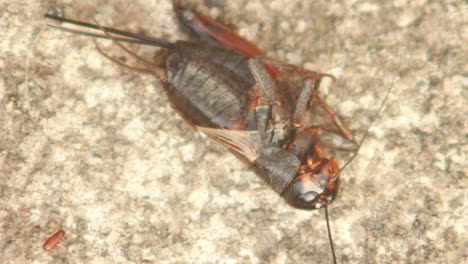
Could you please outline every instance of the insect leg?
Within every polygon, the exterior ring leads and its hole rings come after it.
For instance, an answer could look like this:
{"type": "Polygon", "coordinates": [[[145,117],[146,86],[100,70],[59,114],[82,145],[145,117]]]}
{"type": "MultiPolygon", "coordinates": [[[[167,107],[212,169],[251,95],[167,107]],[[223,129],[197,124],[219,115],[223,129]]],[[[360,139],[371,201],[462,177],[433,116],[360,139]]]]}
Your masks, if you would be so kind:
{"type": "Polygon", "coordinates": [[[100,53],[110,60],[120,65],[137,71],[149,73],[154,73],[158,78],[162,79],[164,75],[163,69],[162,69],[157,65],[146,60],[124,47],[120,42],[124,42],[160,47],[166,49],[175,49],[175,44],[162,39],[142,35],[107,27],[103,27],[97,23],[93,24],[61,17],[50,14],[46,14],[45,17],[65,24],[65,26],[59,26],[48,24],[49,27],[76,34],[88,36],[95,38],[109,39],[113,41],[130,55],[147,65],[148,67],[144,69],[138,68],[124,64],[103,52],[95,42],[97,48],[100,53]]]}
{"type": "Polygon", "coordinates": [[[249,67],[256,82],[268,101],[269,104],[278,104],[276,92],[276,85],[274,81],[259,58],[253,58],[249,60],[249,67]]]}
{"type": "Polygon", "coordinates": [[[335,125],[340,132],[340,134],[334,133],[321,128],[309,128],[308,131],[312,133],[322,144],[332,147],[345,150],[354,150],[357,148],[357,144],[354,139],[353,135],[347,127],[343,123],[335,111],[328,106],[319,96],[317,92],[322,76],[318,75],[314,72],[310,72],[313,73],[305,80],[304,85],[298,98],[298,99],[294,114],[294,123],[296,127],[303,127],[303,120],[305,112],[308,110],[311,100],[315,100],[318,104],[321,107],[330,115],[335,125]]]}
{"type": "Polygon", "coordinates": [[[286,128],[289,123],[289,119],[283,107],[282,107],[277,94],[277,86],[267,66],[262,62],[260,57],[249,59],[249,68],[256,82],[256,87],[261,98],[259,104],[256,108],[257,128],[261,136],[263,142],[267,144],[279,144],[284,141],[288,132],[286,128]]]}
{"type": "Polygon", "coordinates": [[[181,0],[173,0],[173,8],[181,25],[187,30],[192,38],[207,45],[221,47],[234,50],[248,57],[255,57],[264,53],[253,44],[241,37],[233,30],[210,18],[199,13],[192,9],[188,8],[185,2],[181,0]]]}
{"type": "Polygon", "coordinates": [[[299,96],[295,109],[294,116],[294,123],[296,127],[302,127],[304,114],[307,110],[310,104],[311,100],[315,100],[318,105],[327,112],[342,135],[350,142],[351,142],[356,146],[357,144],[352,133],[344,124],[334,110],[325,103],[320,97],[317,92],[319,88],[320,82],[323,77],[329,77],[335,80],[335,77],[329,74],[320,73],[304,69],[297,66],[296,65],[286,64],[267,57],[261,57],[262,62],[269,66],[274,67],[291,74],[302,74],[305,78],[304,85],[299,96]]]}
{"type": "Polygon", "coordinates": [[[317,140],[314,140],[321,144],[319,145],[330,147],[330,148],[344,150],[349,151],[353,151],[357,149],[358,145],[354,142],[345,137],[341,134],[332,132],[322,128],[318,127],[311,127],[313,128],[308,128],[304,131],[304,135],[308,133],[312,135],[312,139],[313,138],[317,140]]]}
{"type": "Polygon", "coordinates": [[[357,144],[352,133],[344,124],[334,110],[330,107],[316,94],[314,94],[314,100],[317,101],[320,106],[321,107],[330,115],[334,123],[344,137],[355,144],[357,147],[357,144]]]}

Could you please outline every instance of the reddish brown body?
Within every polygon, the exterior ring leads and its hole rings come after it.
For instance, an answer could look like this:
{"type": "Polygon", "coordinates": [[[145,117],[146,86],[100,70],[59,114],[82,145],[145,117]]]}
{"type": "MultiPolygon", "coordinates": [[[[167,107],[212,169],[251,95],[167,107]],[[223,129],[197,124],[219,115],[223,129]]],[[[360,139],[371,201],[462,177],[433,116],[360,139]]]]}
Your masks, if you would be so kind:
{"type": "Polygon", "coordinates": [[[43,248],[45,251],[49,251],[56,247],[64,237],[65,235],[65,231],[61,230],[59,230],[46,240],[47,241],[43,244],[43,248]]]}
{"type": "MultiPolygon", "coordinates": [[[[340,169],[336,158],[327,156],[322,147],[352,151],[358,148],[350,131],[345,127],[336,114],[321,98],[318,93],[320,82],[323,77],[333,77],[326,74],[309,71],[293,65],[285,64],[263,56],[263,52],[250,42],[242,38],[229,28],[187,7],[182,1],[173,0],[174,10],[182,26],[189,32],[191,40],[173,42],[50,15],[45,16],[56,20],[102,31],[105,34],[91,33],[67,29],[62,27],[57,28],[89,36],[112,39],[116,44],[145,64],[143,71],[154,74],[162,83],[171,105],[189,124],[225,146],[238,157],[249,164],[265,182],[291,205],[301,209],[311,209],[326,208],[332,202],[338,193],[340,181],[339,176],[340,169]],[[145,45],[157,46],[165,49],[166,53],[158,58],[155,63],[146,61],[134,54],[124,47],[118,42],[130,42],[145,45]]],[[[49,244],[54,246],[64,235],[59,230],[49,244]]]]}
{"type": "Polygon", "coordinates": [[[326,74],[308,71],[293,65],[288,65],[262,56],[262,52],[254,45],[240,37],[233,31],[185,6],[181,1],[174,1],[174,9],[182,25],[186,28],[194,42],[177,41],[174,47],[169,47],[167,58],[161,68],[165,69],[163,78],[165,89],[174,108],[187,121],[200,130],[216,140],[224,144],[236,155],[250,164],[257,174],[287,201],[292,206],[303,209],[317,209],[331,203],[339,190],[339,168],[335,158],[327,158],[320,145],[330,145],[335,148],[354,150],[357,146],[351,134],[343,125],[332,109],[322,101],[317,92],[321,80],[326,74]]]}

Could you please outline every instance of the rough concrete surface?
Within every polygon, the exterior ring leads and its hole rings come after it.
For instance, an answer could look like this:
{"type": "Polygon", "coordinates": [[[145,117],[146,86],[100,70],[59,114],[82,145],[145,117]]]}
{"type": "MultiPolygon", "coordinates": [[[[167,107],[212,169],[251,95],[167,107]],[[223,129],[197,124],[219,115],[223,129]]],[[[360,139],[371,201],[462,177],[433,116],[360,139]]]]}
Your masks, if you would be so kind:
{"type": "MultiPolygon", "coordinates": [[[[130,71],[111,62],[98,53],[91,39],[46,28],[43,14],[55,7],[69,18],[91,21],[94,14],[102,24],[173,40],[187,38],[177,26],[169,0],[100,1],[89,8],[80,1],[27,1],[0,1],[0,258],[2,263],[332,263],[322,211],[303,211],[292,209],[240,162],[220,146],[190,128],[171,110],[159,83],[151,76],[130,71]],[[66,237],[55,249],[45,253],[41,244],[58,229],[66,230],[66,237]]],[[[467,53],[468,23],[466,2],[445,0],[343,1],[192,0],[201,12],[232,24],[245,37],[254,41],[272,57],[310,69],[335,74],[337,83],[324,83],[321,92],[360,139],[392,82],[394,88],[383,112],[373,126],[358,156],[342,174],[342,188],[339,198],[329,207],[338,263],[462,263],[467,261],[467,99],[467,53]]],[[[130,64],[139,65],[108,41],[101,41],[105,50],[130,64]]],[[[138,52],[151,59],[153,50],[141,47],[138,52]]]]}

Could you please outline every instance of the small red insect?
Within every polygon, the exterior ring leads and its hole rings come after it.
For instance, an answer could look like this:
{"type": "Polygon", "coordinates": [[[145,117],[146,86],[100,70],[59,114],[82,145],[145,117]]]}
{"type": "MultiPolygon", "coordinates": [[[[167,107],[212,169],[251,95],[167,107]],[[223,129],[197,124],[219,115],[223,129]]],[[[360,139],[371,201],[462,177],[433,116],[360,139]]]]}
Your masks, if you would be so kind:
{"type": "Polygon", "coordinates": [[[49,251],[56,247],[64,237],[65,235],[65,231],[63,230],[59,230],[46,240],[47,241],[43,244],[43,248],[45,251],[49,251]]]}

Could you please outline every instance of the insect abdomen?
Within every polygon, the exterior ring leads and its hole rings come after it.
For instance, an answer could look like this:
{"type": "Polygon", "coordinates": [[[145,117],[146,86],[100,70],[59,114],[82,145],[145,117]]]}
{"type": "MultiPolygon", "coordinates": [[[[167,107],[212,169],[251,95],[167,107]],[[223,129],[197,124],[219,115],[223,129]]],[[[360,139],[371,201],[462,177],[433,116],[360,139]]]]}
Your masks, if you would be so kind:
{"type": "Polygon", "coordinates": [[[229,128],[236,124],[241,120],[246,120],[248,101],[248,89],[245,88],[246,82],[238,78],[230,72],[220,67],[193,57],[181,56],[179,52],[174,52],[167,57],[166,64],[166,80],[167,84],[165,88],[170,100],[175,108],[183,117],[194,125],[201,126],[225,128],[229,128]]]}
{"type": "Polygon", "coordinates": [[[203,61],[208,62],[216,67],[229,71],[237,77],[248,83],[248,84],[245,88],[250,89],[250,87],[254,85],[255,81],[249,68],[248,63],[249,58],[233,50],[226,49],[208,46],[202,44],[190,42],[182,41],[176,41],[177,51],[181,53],[184,56],[195,57],[203,61]]]}

